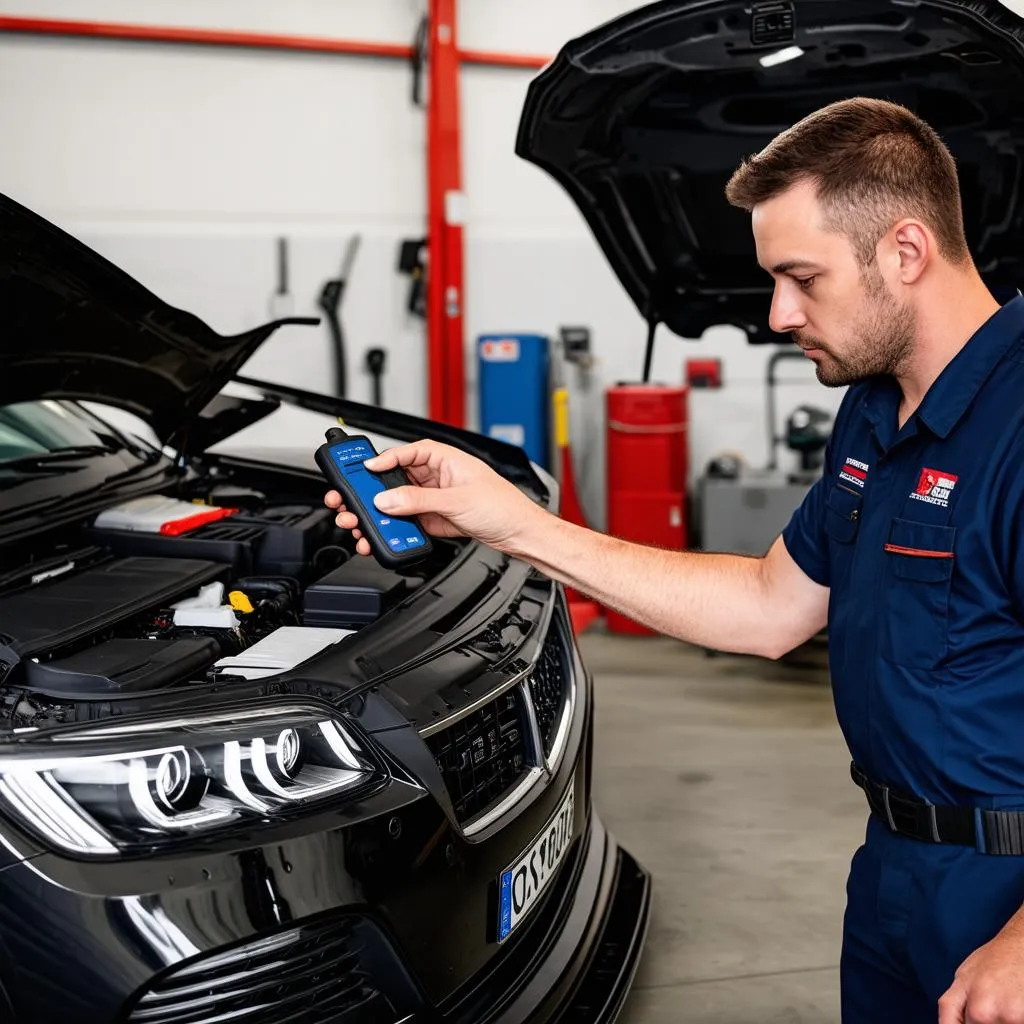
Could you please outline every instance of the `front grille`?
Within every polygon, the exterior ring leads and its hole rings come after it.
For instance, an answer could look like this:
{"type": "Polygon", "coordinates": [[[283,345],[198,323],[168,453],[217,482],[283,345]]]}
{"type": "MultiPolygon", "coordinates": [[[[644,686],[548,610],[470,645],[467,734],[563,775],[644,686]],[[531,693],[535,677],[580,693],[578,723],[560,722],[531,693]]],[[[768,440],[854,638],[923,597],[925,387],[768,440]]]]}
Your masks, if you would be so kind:
{"type": "Polygon", "coordinates": [[[464,823],[474,818],[515,784],[527,769],[524,713],[522,691],[516,686],[427,740],[451,798],[458,822],[464,823]]]}
{"type": "MultiPolygon", "coordinates": [[[[298,927],[194,960],[157,978],[136,1002],[127,1020],[131,1024],[195,1024],[227,1021],[238,1024],[391,1024],[409,1010],[406,997],[394,998],[403,983],[403,970],[396,964],[388,973],[390,998],[381,993],[361,965],[362,961],[379,963],[380,947],[385,941],[375,928],[351,916],[298,927]]],[[[393,955],[388,948],[383,951],[386,958],[393,955]]]]}
{"type": "Polygon", "coordinates": [[[554,622],[548,632],[541,654],[529,679],[529,689],[545,755],[550,756],[569,693],[569,674],[564,643],[558,625],[554,622]]]}

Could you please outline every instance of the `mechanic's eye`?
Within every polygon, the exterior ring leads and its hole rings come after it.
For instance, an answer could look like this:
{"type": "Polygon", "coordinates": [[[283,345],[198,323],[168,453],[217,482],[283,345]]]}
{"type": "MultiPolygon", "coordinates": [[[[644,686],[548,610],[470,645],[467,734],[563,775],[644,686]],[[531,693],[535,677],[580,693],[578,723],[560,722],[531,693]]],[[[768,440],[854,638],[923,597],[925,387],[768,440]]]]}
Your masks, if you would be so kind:
{"type": "Polygon", "coordinates": [[[796,280],[801,289],[805,291],[809,290],[816,278],[816,276],[812,276],[810,277],[796,280]]]}

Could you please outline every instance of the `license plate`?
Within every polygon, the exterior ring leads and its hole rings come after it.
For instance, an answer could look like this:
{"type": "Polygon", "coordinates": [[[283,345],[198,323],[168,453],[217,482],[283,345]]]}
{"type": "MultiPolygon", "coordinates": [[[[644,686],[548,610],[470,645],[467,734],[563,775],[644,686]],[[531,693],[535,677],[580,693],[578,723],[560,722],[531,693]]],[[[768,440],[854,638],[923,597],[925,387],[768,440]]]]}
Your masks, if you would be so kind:
{"type": "Polygon", "coordinates": [[[573,834],[574,818],[574,779],[559,806],[545,827],[527,850],[499,878],[499,908],[498,941],[504,941],[528,914],[555,875],[558,867],[566,855],[573,834]]]}

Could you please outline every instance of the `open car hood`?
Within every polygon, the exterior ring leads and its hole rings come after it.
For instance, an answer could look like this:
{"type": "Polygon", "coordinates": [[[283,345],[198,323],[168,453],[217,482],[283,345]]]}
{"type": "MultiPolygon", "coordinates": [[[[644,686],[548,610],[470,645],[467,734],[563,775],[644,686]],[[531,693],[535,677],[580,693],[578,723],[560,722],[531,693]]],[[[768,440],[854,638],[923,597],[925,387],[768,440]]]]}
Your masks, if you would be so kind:
{"type": "Polygon", "coordinates": [[[832,101],[859,95],[895,100],[918,113],[938,131],[956,158],[961,182],[967,238],[982,276],[997,292],[1024,284],[1021,187],[1024,131],[1024,21],[995,0],[801,0],[755,3],[720,0],[668,0],[641,8],[567,44],[529,87],[515,152],[549,172],[574,199],[628,294],[648,323],[664,323],[678,335],[694,338],[716,324],[736,324],[755,342],[779,340],[767,327],[772,281],[757,265],[748,214],[728,206],[723,187],[740,162],[808,113],[832,101]],[[761,60],[795,45],[803,54],[766,67],[761,60]]]}
{"type": "Polygon", "coordinates": [[[316,319],[280,320],[230,338],[218,334],[195,316],[169,306],[107,260],[71,236],[6,196],[0,196],[0,404],[44,398],[90,400],[126,409],[146,420],[163,442],[174,439],[281,323],[318,323],[316,319]]]}

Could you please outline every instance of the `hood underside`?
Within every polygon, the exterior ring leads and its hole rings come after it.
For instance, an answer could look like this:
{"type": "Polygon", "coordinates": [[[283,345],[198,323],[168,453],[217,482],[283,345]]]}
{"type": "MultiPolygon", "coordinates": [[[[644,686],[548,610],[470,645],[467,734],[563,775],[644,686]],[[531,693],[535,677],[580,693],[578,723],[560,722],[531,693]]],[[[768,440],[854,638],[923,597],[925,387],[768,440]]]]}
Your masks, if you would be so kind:
{"type": "Polygon", "coordinates": [[[0,405],[42,398],[90,400],[126,409],[146,420],[163,442],[173,439],[193,419],[267,338],[283,323],[318,323],[315,319],[279,320],[236,336],[221,336],[196,317],[166,304],[121,270],[67,233],[5,196],[0,197],[0,405]]]}
{"type": "Polygon", "coordinates": [[[647,322],[663,323],[680,336],[695,338],[715,324],[736,324],[755,342],[780,340],[767,326],[772,280],[757,266],[749,215],[728,205],[723,188],[736,166],[802,117],[831,102],[855,96],[883,98],[903,104],[932,124],[958,161],[967,238],[981,274],[997,293],[1022,285],[1022,152],[1024,148],[1024,21],[995,0],[856,0],[802,0],[763,3],[666,1],[641,8],[568,44],[530,86],[515,151],[551,174],[576,202],[624,287],[647,322]],[[790,46],[803,52],[774,64],[790,46]]]}

